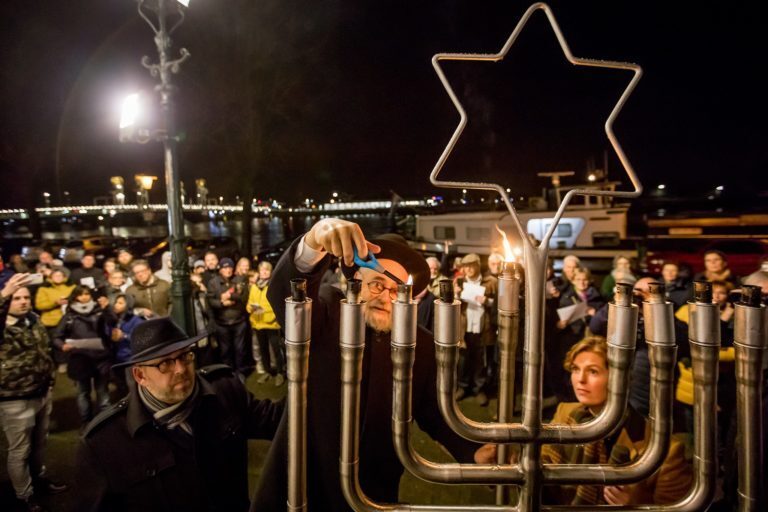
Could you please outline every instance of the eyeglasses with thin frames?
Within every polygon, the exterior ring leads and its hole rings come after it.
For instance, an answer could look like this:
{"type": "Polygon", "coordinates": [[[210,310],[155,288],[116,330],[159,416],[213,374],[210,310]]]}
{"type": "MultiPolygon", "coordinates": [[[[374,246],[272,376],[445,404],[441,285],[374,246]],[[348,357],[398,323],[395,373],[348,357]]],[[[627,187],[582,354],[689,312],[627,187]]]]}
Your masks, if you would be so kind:
{"type": "Polygon", "coordinates": [[[175,369],[176,362],[180,362],[183,366],[192,363],[195,359],[195,353],[192,351],[188,351],[181,354],[176,357],[172,357],[161,360],[158,364],[141,364],[138,366],[149,367],[153,367],[164,374],[169,373],[175,369]]]}
{"type": "Polygon", "coordinates": [[[374,280],[368,283],[368,287],[370,292],[376,295],[382,294],[385,290],[388,291],[389,297],[393,300],[397,299],[397,287],[387,287],[383,285],[380,281],[374,280]]]}

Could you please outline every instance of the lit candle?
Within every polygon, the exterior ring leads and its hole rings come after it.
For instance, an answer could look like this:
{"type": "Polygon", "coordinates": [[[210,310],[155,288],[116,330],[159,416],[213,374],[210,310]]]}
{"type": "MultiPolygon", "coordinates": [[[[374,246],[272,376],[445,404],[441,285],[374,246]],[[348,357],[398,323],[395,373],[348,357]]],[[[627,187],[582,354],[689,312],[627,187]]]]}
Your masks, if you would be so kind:
{"type": "Polygon", "coordinates": [[[405,284],[399,284],[397,287],[397,302],[407,303],[411,302],[412,297],[412,293],[413,281],[412,275],[409,275],[407,280],[405,284]]]}

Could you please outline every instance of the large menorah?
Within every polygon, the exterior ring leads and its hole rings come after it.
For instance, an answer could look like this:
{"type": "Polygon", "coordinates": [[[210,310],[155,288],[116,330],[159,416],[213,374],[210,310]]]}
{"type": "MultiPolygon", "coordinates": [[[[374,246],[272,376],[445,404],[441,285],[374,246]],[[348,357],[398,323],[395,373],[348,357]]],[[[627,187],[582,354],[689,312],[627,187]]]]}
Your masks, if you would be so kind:
{"type": "MultiPolygon", "coordinates": [[[[451,281],[441,283],[440,296],[435,302],[434,336],[438,371],[436,383],[440,409],[446,423],[458,434],[471,441],[500,445],[496,464],[439,463],[425,459],[411,446],[411,391],[416,343],[416,307],[409,284],[399,285],[393,305],[391,356],[393,365],[392,442],[403,466],[419,478],[436,483],[500,485],[496,505],[439,506],[377,503],[368,498],[358,482],[360,389],[365,338],[364,304],[360,300],[360,280],[349,281],[345,299],[341,301],[340,338],[342,402],[341,452],[339,470],[342,489],[347,502],[355,511],[506,511],[573,510],[576,506],[542,506],[542,486],[583,484],[614,485],[644,481],[660,468],[670,447],[676,345],[672,304],[665,299],[663,284],[651,284],[649,298],[643,303],[644,335],[650,361],[650,432],[646,449],[634,460],[621,464],[550,464],[541,462],[541,444],[584,444],[605,438],[621,427],[628,401],[630,368],[635,350],[639,308],[632,303],[632,286],[618,284],[608,311],[608,396],[606,405],[595,418],[577,425],[548,424],[542,421],[545,289],[549,241],[572,196],[582,194],[638,197],[643,189],[612,130],[613,122],[642,74],[639,65],[574,58],[548,6],[540,3],[530,6],[498,54],[437,54],[432,64],[460,115],[460,122],[429,177],[436,186],[498,191],[510,212],[523,249],[523,262],[505,261],[498,288],[500,368],[499,414],[497,422],[483,423],[464,417],[455,399],[457,363],[463,333],[460,326],[460,301],[455,298],[451,281]],[[466,113],[439,66],[442,60],[497,61],[503,59],[532,14],[539,9],[545,12],[566,58],[575,65],[630,70],[634,75],[606,122],[605,131],[632,184],[631,192],[569,190],[558,209],[549,230],[539,243],[528,238],[504,187],[497,184],[438,180],[438,175],[467,123],[466,113]],[[513,423],[514,369],[519,325],[521,288],[525,298],[522,420],[513,423]],[[503,485],[520,485],[518,504],[508,504],[503,485]],[[523,445],[516,462],[510,462],[508,447],[512,442],[523,445]]],[[[607,507],[624,510],[704,511],[713,501],[717,476],[716,401],[720,339],[719,307],[712,303],[711,283],[696,282],[690,309],[689,338],[694,386],[693,483],[687,495],[675,504],[607,507]]],[[[735,314],[739,479],[739,506],[741,510],[765,510],[762,498],[762,418],[763,352],[768,348],[765,314],[759,288],[744,286],[735,314]]],[[[288,300],[285,321],[289,391],[289,481],[288,510],[306,510],[306,387],[309,359],[311,303],[298,280],[288,300]]]]}

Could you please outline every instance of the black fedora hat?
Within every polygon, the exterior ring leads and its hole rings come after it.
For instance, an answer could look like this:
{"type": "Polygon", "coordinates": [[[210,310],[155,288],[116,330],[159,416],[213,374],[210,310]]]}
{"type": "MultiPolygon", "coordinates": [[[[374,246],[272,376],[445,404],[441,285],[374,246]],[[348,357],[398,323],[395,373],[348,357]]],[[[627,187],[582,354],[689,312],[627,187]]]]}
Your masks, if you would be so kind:
{"type": "Polygon", "coordinates": [[[397,234],[389,233],[370,240],[370,242],[381,247],[381,251],[374,256],[379,260],[386,259],[395,261],[403,266],[408,274],[412,275],[413,281],[413,296],[417,295],[426,288],[430,280],[430,272],[425,257],[410,247],[405,238],[397,234]]]}
{"type": "Polygon", "coordinates": [[[170,317],[160,317],[147,320],[135,327],[130,336],[130,344],[132,355],[128,361],[113,365],[113,369],[132,365],[168,355],[193,344],[205,337],[208,333],[202,333],[190,338],[184,332],[170,317]]]}

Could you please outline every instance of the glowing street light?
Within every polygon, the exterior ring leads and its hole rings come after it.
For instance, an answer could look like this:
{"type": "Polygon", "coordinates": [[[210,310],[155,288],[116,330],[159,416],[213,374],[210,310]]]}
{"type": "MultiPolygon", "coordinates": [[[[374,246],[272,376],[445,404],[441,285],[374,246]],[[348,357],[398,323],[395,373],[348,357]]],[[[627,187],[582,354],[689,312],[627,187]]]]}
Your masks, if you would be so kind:
{"type": "MultiPolygon", "coordinates": [[[[171,82],[172,75],[179,72],[181,64],[191,56],[185,48],[181,48],[179,57],[174,59],[170,56],[171,44],[171,35],[182,23],[190,0],[136,0],[138,4],[138,13],[152,29],[158,55],[158,63],[152,63],[147,55],[140,61],[153,77],[158,77],[160,83],[155,89],[159,95],[160,116],[159,128],[151,130],[137,125],[142,117],[140,95],[130,95],[124,102],[120,125],[120,140],[146,143],[153,139],[163,144],[164,156],[164,167],[168,210],[169,244],[172,262],[171,309],[173,318],[190,335],[196,334],[191,298],[191,286],[189,276],[189,265],[185,245],[184,224],[176,148],[178,137],[175,124],[175,100],[176,88],[171,82]],[[167,22],[169,17],[176,18],[172,24],[167,22]]],[[[141,187],[148,199],[148,188],[141,187]]]]}
{"type": "Polygon", "coordinates": [[[657,186],[658,190],[665,190],[666,186],[665,184],[660,184],[657,186]]]}
{"type": "Polygon", "coordinates": [[[121,116],[119,126],[120,130],[135,126],[139,111],[139,93],[133,93],[125,97],[122,104],[121,116]]]}
{"type": "Polygon", "coordinates": [[[142,190],[146,190],[148,191],[152,189],[154,182],[158,179],[157,176],[153,176],[141,174],[137,174],[139,175],[135,175],[135,179],[136,183],[142,190]]]}

